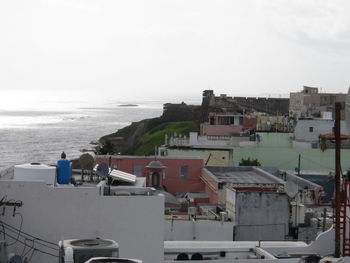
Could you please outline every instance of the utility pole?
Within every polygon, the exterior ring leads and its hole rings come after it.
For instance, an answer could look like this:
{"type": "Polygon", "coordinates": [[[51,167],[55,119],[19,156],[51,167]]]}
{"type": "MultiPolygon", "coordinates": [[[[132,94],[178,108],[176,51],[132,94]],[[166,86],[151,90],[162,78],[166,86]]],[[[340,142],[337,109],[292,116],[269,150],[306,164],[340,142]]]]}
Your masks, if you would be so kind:
{"type": "Polygon", "coordinates": [[[341,255],[341,251],[340,249],[341,245],[341,241],[340,224],[341,224],[340,219],[341,198],[340,187],[340,118],[341,104],[339,103],[335,103],[335,257],[340,259],[341,255]]]}
{"type": "Polygon", "coordinates": [[[323,213],[323,221],[322,228],[322,232],[325,232],[326,230],[326,224],[327,212],[327,208],[324,208],[323,213]]]}
{"type": "Polygon", "coordinates": [[[300,176],[300,166],[301,158],[301,154],[299,154],[298,157],[298,176],[300,176]]]}

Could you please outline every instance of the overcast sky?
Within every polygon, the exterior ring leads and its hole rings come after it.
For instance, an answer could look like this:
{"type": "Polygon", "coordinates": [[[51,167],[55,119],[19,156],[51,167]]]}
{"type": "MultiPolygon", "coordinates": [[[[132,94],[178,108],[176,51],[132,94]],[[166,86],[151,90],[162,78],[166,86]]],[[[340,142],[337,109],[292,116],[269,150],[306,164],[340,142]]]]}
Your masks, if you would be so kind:
{"type": "Polygon", "coordinates": [[[179,95],[183,97],[193,95],[201,96],[202,90],[210,88],[217,94],[224,93],[231,95],[285,95],[292,91],[300,91],[303,85],[320,87],[327,92],[347,92],[350,82],[350,0],[230,0],[226,1],[156,0],[41,0],[18,0],[10,1],[2,0],[0,4],[0,89],[84,90],[123,96],[152,96],[179,95]]]}

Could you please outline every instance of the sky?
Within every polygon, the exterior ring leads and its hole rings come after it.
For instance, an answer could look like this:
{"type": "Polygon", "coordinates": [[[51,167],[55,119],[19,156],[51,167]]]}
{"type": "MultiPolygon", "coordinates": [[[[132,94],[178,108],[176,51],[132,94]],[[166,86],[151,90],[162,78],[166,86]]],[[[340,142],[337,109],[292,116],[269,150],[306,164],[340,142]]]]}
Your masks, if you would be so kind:
{"type": "Polygon", "coordinates": [[[282,97],[288,96],[290,92],[300,91],[303,85],[319,87],[322,92],[347,92],[350,82],[350,0],[211,0],[74,0],[18,0],[14,1],[0,1],[0,90],[44,92],[49,93],[77,94],[83,97],[88,95],[127,98],[181,98],[200,97],[204,89],[213,89],[215,94],[282,97]]]}

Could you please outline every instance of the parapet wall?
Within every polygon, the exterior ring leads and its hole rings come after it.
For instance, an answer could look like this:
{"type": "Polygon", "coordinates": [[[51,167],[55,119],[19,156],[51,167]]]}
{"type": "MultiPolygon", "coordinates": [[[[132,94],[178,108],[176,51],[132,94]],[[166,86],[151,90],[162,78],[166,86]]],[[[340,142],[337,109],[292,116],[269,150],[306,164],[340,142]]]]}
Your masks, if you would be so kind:
{"type": "Polygon", "coordinates": [[[281,115],[288,114],[289,112],[289,99],[287,98],[269,98],[257,97],[259,98],[251,97],[234,97],[232,101],[237,104],[242,106],[249,107],[255,110],[268,113],[271,114],[281,115]]]}

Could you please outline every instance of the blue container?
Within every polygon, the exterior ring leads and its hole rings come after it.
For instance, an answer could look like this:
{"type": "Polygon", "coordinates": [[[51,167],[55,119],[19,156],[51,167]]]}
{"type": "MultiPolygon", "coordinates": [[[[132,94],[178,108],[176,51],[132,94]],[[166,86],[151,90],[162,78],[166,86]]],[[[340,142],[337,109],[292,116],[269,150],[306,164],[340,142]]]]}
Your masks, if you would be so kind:
{"type": "Polygon", "coordinates": [[[65,159],[61,159],[57,161],[57,183],[60,184],[66,184],[70,183],[71,172],[70,165],[70,161],[65,159]]]}

